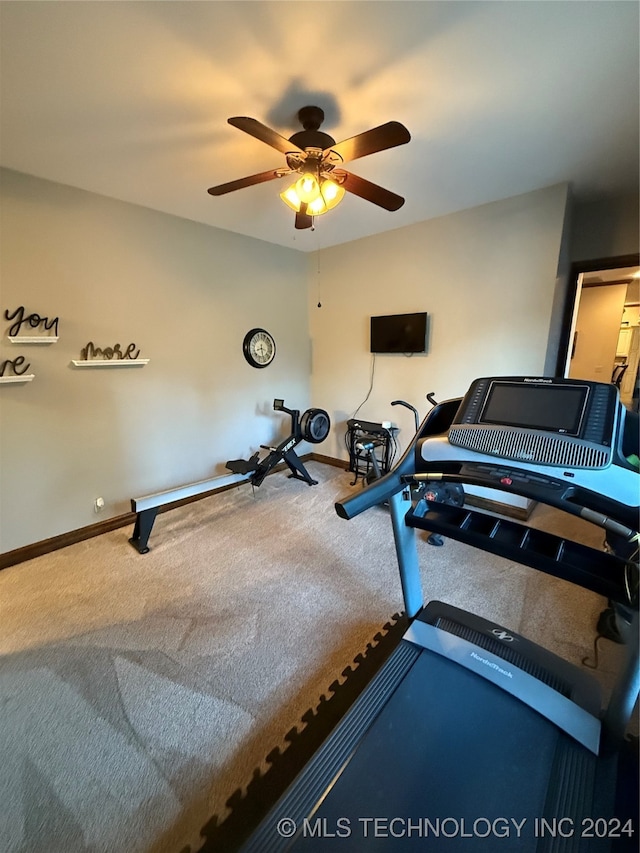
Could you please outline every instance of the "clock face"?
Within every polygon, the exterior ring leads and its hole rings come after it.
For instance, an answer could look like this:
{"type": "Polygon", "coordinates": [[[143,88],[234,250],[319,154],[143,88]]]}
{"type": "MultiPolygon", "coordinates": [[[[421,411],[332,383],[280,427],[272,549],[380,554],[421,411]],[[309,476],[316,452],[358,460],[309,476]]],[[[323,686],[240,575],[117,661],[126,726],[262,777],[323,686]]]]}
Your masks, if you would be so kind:
{"type": "Polygon", "coordinates": [[[248,332],[244,339],[243,346],[243,351],[248,363],[257,368],[265,368],[273,361],[276,351],[275,339],[264,329],[256,328],[248,332]]]}

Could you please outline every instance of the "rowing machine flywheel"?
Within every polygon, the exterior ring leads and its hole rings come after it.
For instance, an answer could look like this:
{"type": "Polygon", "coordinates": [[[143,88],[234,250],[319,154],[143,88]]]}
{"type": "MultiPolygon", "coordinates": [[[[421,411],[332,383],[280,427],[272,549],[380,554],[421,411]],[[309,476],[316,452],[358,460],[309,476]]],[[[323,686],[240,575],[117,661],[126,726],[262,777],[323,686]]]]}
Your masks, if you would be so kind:
{"type": "Polygon", "coordinates": [[[300,420],[300,426],[303,439],[311,443],[320,443],[326,439],[329,433],[330,427],[330,419],[327,412],[318,408],[312,408],[304,412],[300,420]]]}

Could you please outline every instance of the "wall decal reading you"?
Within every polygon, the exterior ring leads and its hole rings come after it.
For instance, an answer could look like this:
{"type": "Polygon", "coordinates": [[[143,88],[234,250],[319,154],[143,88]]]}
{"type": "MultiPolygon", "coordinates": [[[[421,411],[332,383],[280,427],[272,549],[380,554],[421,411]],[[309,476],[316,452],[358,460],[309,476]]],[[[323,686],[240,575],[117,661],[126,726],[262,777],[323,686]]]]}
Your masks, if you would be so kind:
{"type": "Polygon", "coordinates": [[[140,354],[140,350],[136,348],[136,343],[129,344],[123,354],[119,342],[112,347],[103,348],[97,347],[91,340],[81,352],[81,356],[83,360],[96,360],[100,359],[107,360],[126,360],[124,359],[134,360],[138,358],[140,354]]]}
{"type": "Polygon", "coordinates": [[[59,318],[57,317],[51,319],[42,316],[35,312],[25,316],[25,306],[20,306],[12,313],[7,309],[4,316],[7,321],[16,320],[8,331],[8,337],[17,337],[23,325],[28,324],[29,328],[36,329],[42,325],[44,331],[53,331],[56,336],[58,335],[58,326],[59,318]]]}

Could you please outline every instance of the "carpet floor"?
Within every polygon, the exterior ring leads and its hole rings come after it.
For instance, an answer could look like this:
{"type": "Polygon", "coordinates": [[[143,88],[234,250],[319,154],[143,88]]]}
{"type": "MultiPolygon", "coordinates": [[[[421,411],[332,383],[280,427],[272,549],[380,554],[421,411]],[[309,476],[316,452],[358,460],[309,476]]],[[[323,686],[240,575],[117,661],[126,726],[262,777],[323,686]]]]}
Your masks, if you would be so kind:
{"type": "MultiPolygon", "coordinates": [[[[349,472],[313,461],[307,465],[319,484],[312,488],[281,473],[271,475],[254,494],[247,484],[158,516],[147,555],[139,555],[127,542],[131,529],[120,529],[4,570],[0,575],[0,756],[0,850],[4,853],[174,853],[201,848],[201,828],[215,815],[224,820],[230,795],[247,784],[257,769],[264,771],[266,755],[300,719],[402,605],[389,514],[380,506],[347,523],[336,516],[333,502],[352,491],[349,472]]],[[[596,620],[606,602],[597,596],[521,566],[449,540],[440,548],[429,547],[423,534],[419,543],[425,598],[443,600],[489,618],[540,643],[576,664],[592,654],[596,620]]],[[[600,547],[603,535],[594,527],[538,506],[530,523],[600,547]]],[[[609,691],[622,649],[603,640],[596,675],[609,691]]]]}

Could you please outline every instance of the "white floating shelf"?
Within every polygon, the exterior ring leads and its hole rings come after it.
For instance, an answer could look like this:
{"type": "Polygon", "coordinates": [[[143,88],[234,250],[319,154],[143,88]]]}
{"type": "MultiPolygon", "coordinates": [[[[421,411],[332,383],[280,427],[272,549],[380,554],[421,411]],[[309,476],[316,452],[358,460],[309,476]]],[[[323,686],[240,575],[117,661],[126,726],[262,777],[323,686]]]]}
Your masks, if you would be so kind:
{"type": "Polygon", "coordinates": [[[12,344],[49,344],[56,343],[60,338],[56,336],[9,336],[8,339],[12,344]]]}
{"type": "Polygon", "coordinates": [[[23,383],[32,381],[36,376],[33,374],[26,374],[28,375],[5,376],[0,377],[0,383],[23,383]]]}
{"type": "Polygon", "coordinates": [[[107,368],[128,367],[143,366],[147,364],[150,359],[115,359],[111,360],[105,359],[86,359],[84,360],[72,360],[71,364],[76,367],[85,368],[107,368]]]}

